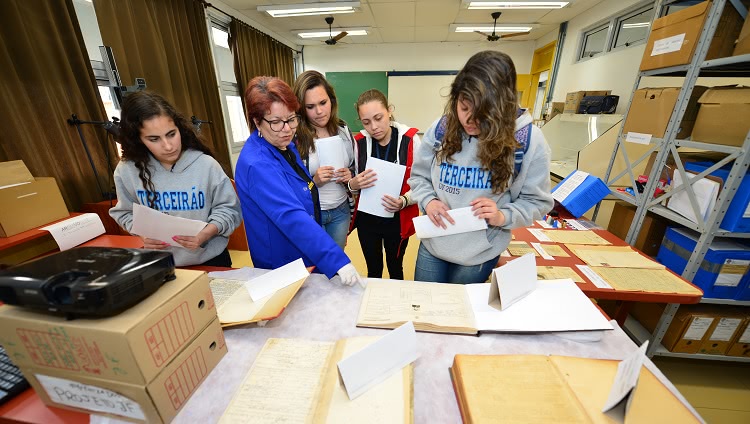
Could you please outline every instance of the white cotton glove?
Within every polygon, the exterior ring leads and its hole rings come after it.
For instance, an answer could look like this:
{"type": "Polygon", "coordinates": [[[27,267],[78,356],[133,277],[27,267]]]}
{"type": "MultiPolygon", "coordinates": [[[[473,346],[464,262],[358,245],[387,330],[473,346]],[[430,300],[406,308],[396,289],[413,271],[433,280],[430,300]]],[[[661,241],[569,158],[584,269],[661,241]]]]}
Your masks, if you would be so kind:
{"type": "Polygon", "coordinates": [[[352,286],[357,283],[364,288],[364,282],[363,280],[352,263],[349,263],[337,271],[337,272],[342,284],[348,286],[352,286]]]}

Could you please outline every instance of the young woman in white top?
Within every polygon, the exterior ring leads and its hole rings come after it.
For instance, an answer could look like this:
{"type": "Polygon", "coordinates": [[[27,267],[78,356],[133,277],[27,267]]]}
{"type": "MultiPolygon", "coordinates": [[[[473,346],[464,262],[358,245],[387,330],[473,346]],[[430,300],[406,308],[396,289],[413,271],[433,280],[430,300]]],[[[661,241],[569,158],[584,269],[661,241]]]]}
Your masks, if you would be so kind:
{"type": "Polygon", "coordinates": [[[351,217],[347,184],[351,178],[354,161],[352,136],[345,122],[338,117],[338,106],[335,91],[321,73],[312,70],[301,73],[295,82],[293,90],[301,106],[300,114],[301,122],[297,129],[296,146],[319,191],[321,215],[321,223],[324,229],[342,249],[345,247],[350,225],[351,217]],[[320,151],[325,152],[321,158],[320,151]],[[331,162],[333,157],[338,159],[331,162]]]}

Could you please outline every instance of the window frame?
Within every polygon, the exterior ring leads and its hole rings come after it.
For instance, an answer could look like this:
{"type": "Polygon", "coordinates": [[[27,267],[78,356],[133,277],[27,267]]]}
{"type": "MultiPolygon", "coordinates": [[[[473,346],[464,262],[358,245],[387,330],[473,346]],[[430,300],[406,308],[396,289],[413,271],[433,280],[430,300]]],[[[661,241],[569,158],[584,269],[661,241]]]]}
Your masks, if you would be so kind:
{"type": "Polygon", "coordinates": [[[610,51],[619,51],[629,47],[631,47],[646,43],[650,32],[651,24],[653,21],[654,9],[654,5],[649,5],[636,9],[629,13],[620,15],[619,17],[615,19],[613,29],[614,33],[612,39],[610,51]],[[647,28],[646,37],[638,41],[621,46],[616,46],[617,40],[622,29],[621,27],[623,22],[645,12],[650,12],[652,19],[647,28]]]}
{"type": "Polygon", "coordinates": [[[600,57],[614,51],[615,52],[646,43],[648,38],[633,43],[626,46],[614,47],[616,39],[619,33],[619,29],[620,23],[624,20],[646,11],[655,9],[652,1],[645,1],[625,9],[608,18],[587,27],[582,30],[578,42],[578,46],[575,63],[579,63],[600,57]],[[589,36],[605,28],[607,29],[607,34],[603,51],[592,56],[583,56],[585,51],[585,44],[589,36]]]}

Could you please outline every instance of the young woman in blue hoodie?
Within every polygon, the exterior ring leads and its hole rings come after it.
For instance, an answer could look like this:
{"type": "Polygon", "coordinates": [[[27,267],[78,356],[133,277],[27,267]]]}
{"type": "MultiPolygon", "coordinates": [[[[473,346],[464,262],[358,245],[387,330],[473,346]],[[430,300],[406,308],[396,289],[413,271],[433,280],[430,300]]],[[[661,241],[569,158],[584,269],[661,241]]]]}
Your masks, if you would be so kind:
{"type": "Polygon", "coordinates": [[[202,265],[231,267],[231,258],[227,249],[228,237],[241,224],[241,213],[238,199],[231,182],[209,150],[200,140],[186,119],[163,97],[155,93],[144,91],[131,94],[125,98],[121,112],[120,133],[118,140],[122,147],[122,159],[115,170],[114,177],[118,203],[109,213],[125,231],[131,231],[133,219],[133,204],[140,204],[163,212],[167,214],[207,222],[206,226],[195,236],[178,235],[172,239],[180,246],[172,246],[165,241],[142,237],[146,249],[167,249],[172,252],[177,266],[202,265]]]}
{"type": "Polygon", "coordinates": [[[483,51],[472,56],[454,79],[444,115],[429,128],[416,148],[409,184],[414,198],[435,226],[444,227],[454,224],[447,210],[471,207],[477,217],[487,221],[488,229],[421,240],[415,271],[415,280],[460,283],[476,283],[485,281],[497,263],[501,252],[507,247],[511,239],[511,229],[530,225],[553,207],[549,184],[550,150],[539,128],[533,125],[530,114],[518,106],[515,68],[509,56],[497,51],[483,51]]]}

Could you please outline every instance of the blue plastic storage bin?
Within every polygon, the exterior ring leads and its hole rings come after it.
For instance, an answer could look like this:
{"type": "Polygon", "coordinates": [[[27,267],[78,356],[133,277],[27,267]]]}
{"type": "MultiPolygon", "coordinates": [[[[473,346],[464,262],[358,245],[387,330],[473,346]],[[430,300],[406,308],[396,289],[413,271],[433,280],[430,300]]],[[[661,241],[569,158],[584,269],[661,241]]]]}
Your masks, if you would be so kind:
{"type": "MultiPolygon", "coordinates": [[[[715,238],[692,282],[704,291],[704,297],[711,298],[734,299],[742,293],[749,277],[747,271],[750,264],[750,250],[747,246],[725,238],[715,238]]],[[[656,259],[678,275],[684,271],[689,258],[696,246],[699,234],[693,231],[683,228],[668,227],[656,259]]]]}
{"type": "Polygon", "coordinates": [[[579,218],[585,213],[608,195],[611,192],[604,182],[598,178],[582,171],[574,171],[552,189],[552,194],[556,201],[575,217],[579,218]]]}
{"type": "MultiPolygon", "coordinates": [[[[720,227],[725,230],[736,232],[750,232],[750,210],[748,210],[748,204],[750,201],[750,180],[747,173],[733,196],[720,227]]],[[[710,162],[688,162],[684,164],[686,170],[698,173],[703,171],[714,164],[710,162]]],[[[725,181],[727,180],[730,169],[730,164],[711,173],[710,175],[718,177],[725,181]]]]}

